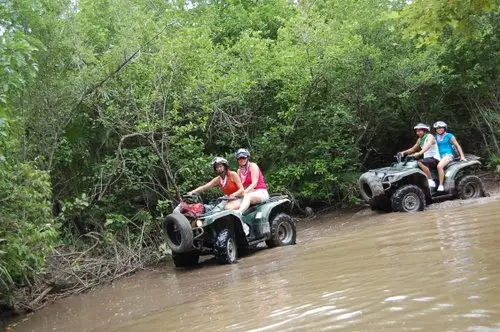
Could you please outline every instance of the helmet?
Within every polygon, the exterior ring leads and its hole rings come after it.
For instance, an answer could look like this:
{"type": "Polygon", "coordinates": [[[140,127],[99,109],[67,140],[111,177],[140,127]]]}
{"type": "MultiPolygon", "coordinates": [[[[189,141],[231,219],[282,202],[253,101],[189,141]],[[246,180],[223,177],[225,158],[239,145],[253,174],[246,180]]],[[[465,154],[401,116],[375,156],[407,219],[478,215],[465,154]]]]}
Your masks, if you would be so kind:
{"type": "Polygon", "coordinates": [[[421,129],[427,130],[428,131],[430,130],[429,126],[425,125],[427,124],[422,123],[418,123],[414,128],[414,130],[421,129]]]}
{"type": "Polygon", "coordinates": [[[433,126],[435,129],[440,128],[445,128],[445,129],[447,128],[447,124],[445,122],[441,121],[437,121],[436,124],[435,122],[433,126]]]}
{"type": "Polygon", "coordinates": [[[250,154],[248,150],[243,148],[240,148],[235,154],[236,159],[241,158],[239,157],[244,157],[249,158],[250,156],[250,154]]]}
{"type": "Polygon", "coordinates": [[[219,157],[214,157],[212,161],[212,165],[214,168],[215,170],[216,164],[222,164],[226,166],[226,168],[229,167],[229,163],[225,158],[219,157]]]}

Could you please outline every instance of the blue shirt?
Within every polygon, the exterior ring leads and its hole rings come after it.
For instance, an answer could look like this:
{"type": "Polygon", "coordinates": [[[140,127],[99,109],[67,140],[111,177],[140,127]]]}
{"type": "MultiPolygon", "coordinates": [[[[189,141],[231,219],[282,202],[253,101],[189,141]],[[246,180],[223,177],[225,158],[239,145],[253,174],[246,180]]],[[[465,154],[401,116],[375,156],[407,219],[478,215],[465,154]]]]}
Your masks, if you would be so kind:
{"type": "Polygon", "coordinates": [[[435,136],[437,145],[441,156],[448,154],[454,155],[455,154],[452,146],[451,139],[456,136],[451,133],[446,133],[442,136],[438,135],[435,136]]]}

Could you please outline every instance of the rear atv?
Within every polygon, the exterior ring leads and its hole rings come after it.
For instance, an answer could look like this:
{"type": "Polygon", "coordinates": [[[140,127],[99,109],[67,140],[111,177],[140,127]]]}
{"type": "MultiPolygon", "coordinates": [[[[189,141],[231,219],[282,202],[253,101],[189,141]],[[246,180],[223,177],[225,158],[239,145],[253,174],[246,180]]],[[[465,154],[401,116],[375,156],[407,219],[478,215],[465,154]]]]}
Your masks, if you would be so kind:
{"type": "MultiPolygon", "coordinates": [[[[449,164],[445,170],[444,192],[437,192],[435,188],[430,188],[425,173],[418,167],[416,159],[407,157],[403,160],[399,159],[389,167],[371,170],[361,175],[359,182],[359,187],[363,199],[369,203],[371,208],[375,210],[403,212],[415,212],[424,210],[425,206],[437,200],[453,199],[457,197],[463,199],[483,197],[485,194],[482,182],[474,173],[481,164],[475,155],[466,155],[467,161],[456,161],[449,164]]],[[[437,185],[437,172],[433,171],[433,178],[437,185]]]]}

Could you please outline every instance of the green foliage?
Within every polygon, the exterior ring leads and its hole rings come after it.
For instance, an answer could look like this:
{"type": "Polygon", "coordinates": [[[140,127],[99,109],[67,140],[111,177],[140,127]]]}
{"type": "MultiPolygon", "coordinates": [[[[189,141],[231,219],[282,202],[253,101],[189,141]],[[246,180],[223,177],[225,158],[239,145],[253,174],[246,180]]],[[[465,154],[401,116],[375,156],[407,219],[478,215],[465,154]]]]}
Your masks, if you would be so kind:
{"type": "Polygon", "coordinates": [[[38,273],[45,263],[45,258],[53,249],[57,239],[57,229],[52,217],[50,200],[51,194],[50,178],[47,173],[39,170],[31,163],[17,162],[14,157],[15,151],[11,150],[17,145],[10,134],[13,133],[15,126],[7,129],[6,122],[1,122],[0,127],[0,148],[7,153],[4,159],[0,164],[0,201],[2,208],[0,212],[0,255],[2,256],[0,272],[5,278],[4,280],[20,283],[38,273]]]}
{"type": "MultiPolygon", "coordinates": [[[[0,44],[0,114],[8,114],[10,129],[1,121],[0,142],[1,192],[15,193],[15,202],[5,195],[10,205],[8,215],[27,236],[38,230],[42,247],[54,242],[49,200],[53,199],[64,242],[71,243],[87,232],[100,232],[108,246],[156,229],[159,219],[178,199],[180,194],[209,181],[215,174],[209,162],[214,155],[226,156],[236,166],[232,153],[239,147],[250,147],[253,159],[262,167],[271,192],[289,192],[302,203],[323,202],[340,206],[357,202],[356,180],[359,170],[388,163],[395,152],[414,143],[413,124],[446,120],[466,151],[484,155],[500,155],[498,84],[499,9],[490,0],[338,1],[231,0],[176,2],[153,0],[58,1],[16,0],[0,9],[0,26],[5,27],[0,44]]],[[[9,265],[0,267],[0,274],[7,272],[17,281],[21,275],[29,275],[27,266],[13,264],[14,254],[3,249],[3,258],[9,256],[9,265]]],[[[22,240],[0,236],[20,248],[18,252],[34,270],[40,268],[43,255],[30,257],[22,240]]]]}

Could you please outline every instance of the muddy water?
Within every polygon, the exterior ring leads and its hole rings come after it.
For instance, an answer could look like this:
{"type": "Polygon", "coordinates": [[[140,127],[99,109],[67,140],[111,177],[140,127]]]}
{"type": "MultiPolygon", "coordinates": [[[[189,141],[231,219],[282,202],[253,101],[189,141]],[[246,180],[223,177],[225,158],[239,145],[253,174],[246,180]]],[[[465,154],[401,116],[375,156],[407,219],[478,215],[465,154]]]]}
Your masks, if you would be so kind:
{"type": "Polygon", "coordinates": [[[220,266],[210,261],[204,262],[199,268],[177,271],[168,266],[140,273],[86,294],[62,300],[26,318],[13,327],[14,331],[229,331],[366,330],[434,330],[500,331],[500,198],[490,198],[480,203],[434,209],[414,214],[375,214],[365,210],[357,214],[301,223],[297,246],[258,250],[233,265],[220,266]]]}

